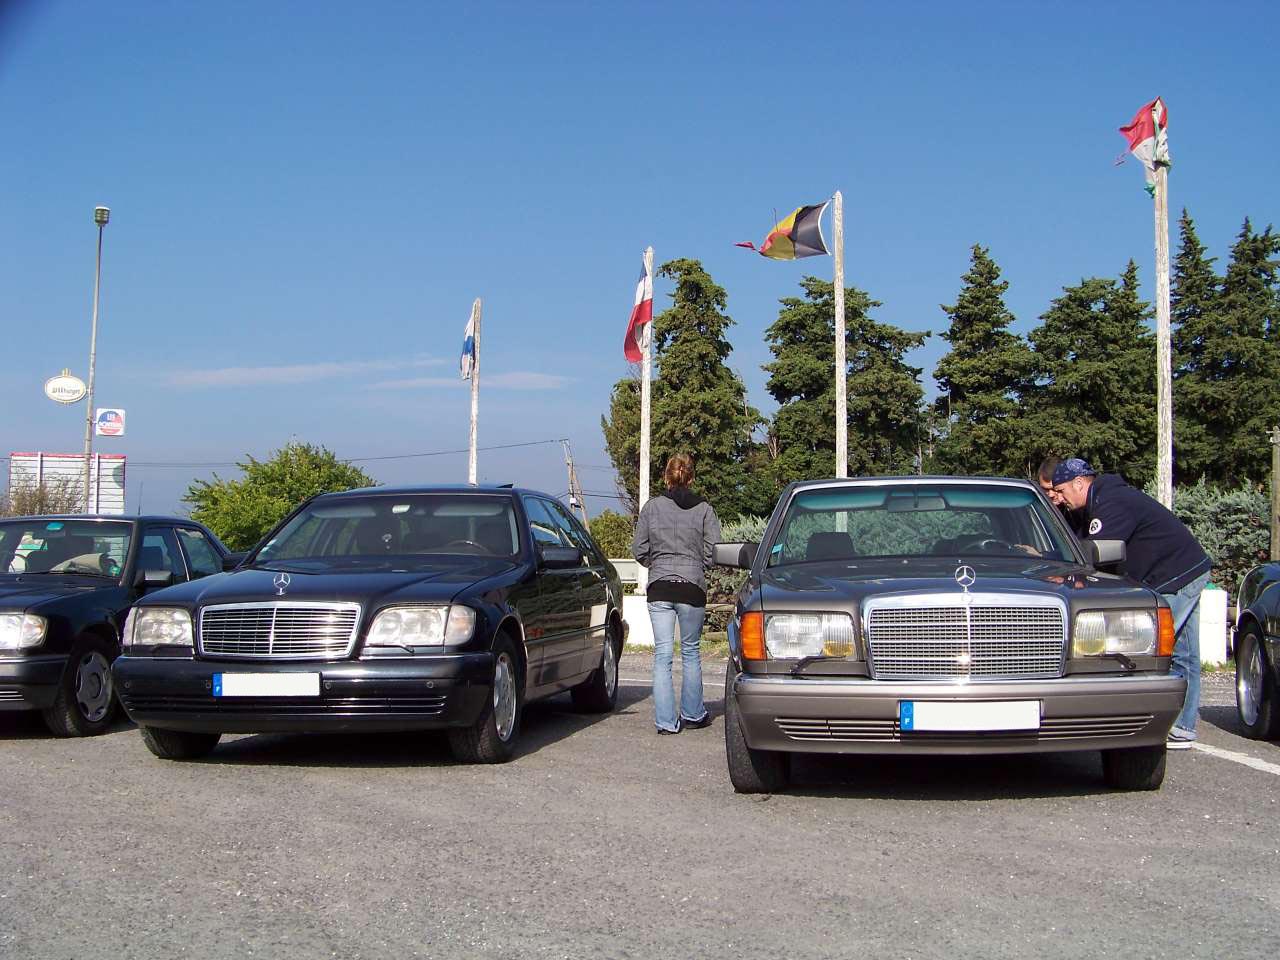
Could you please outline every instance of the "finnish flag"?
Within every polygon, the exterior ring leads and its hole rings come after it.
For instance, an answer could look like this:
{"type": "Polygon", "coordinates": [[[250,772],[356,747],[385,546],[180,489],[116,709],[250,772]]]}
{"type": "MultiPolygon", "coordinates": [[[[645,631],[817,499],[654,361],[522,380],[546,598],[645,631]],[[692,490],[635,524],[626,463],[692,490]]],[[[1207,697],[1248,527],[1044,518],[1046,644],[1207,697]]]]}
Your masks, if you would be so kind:
{"type": "Polygon", "coordinates": [[[475,316],[473,312],[465,329],[464,338],[460,360],[460,370],[461,378],[465,380],[471,379],[475,366],[475,352],[476,348],[475,339],[475,316]]]}

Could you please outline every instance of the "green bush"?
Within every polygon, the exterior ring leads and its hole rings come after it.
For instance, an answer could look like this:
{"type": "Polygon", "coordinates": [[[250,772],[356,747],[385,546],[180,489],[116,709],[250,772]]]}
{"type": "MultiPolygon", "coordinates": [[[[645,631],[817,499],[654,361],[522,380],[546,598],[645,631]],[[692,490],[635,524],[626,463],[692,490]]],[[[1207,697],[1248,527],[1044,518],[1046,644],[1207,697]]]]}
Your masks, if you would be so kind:
{"type": "Polygon", "coordinates": [[[632,517],[610,510],[606,510],[591,519],[589,525],[590,533],[608,558],[632,558],[632,544],[634,533],[634,521],[632,517]]]}
{"type": "MultiPolygon", "coordinates": [[[[746,579],[747,571],[728,567],[714,566],[706,573],[708,599],[708,603],[725,603],[732,602],[734,596],[746,579]]],[[[721,542],[759,542],[763,535],[768,517],[742,516],[722,524],[721,533],[721,542]]],[[[706,629],[724,629],[723,625],[712,625],[706,629]]],[[[725,618],[713,616],[707,619],[721,621],[725,618]]]]}
{"type": "Polygon", "coordinates": [[[1244,573],[1253,566],[1268,559],[1270,547],[1270,494],[1247,483],[1233,490],[1206,485],[1203,480],[1194,485],[1185,485],[1175,490],[1174,510],[1213,560],[1212,578],[1214,583],[1230,593],[1230,603],[1235,601],[1235,592],[1244,573]]]}

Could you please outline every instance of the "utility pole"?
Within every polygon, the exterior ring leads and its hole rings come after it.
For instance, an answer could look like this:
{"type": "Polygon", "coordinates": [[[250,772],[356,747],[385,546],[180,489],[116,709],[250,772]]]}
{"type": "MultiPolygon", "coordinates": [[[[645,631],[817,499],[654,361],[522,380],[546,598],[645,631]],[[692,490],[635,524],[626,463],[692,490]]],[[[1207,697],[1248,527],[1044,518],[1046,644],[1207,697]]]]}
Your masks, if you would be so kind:
{"type": "Polygon", "coordinates": [[[95,416],[94,401],[96,350],[103,237],[103,230],[109,221],[110,209],[104,206],[97,206],[94,211],[94,220],[98,227],[97,253],[96,260],[87,391],[86,402],[87,406],[84,445],[83,489],[84,493],[84,513],[91,512],[91,472],[92,440],[95,416]]]}
{"type": "Polygon", "coordinates": [[[846,389],[847,371],[844,269],[843,199],[841,191],[837,190],[833,196],[833,287],[835,334],[835,434],[836,452],[835,477],[840,478],[848,477],[847,454],[847,435],[848,413],[846,389]]]}
{"type": "Polygon", "coordinates": [[[1269,433],[1269,439],[1272,446],[1271,512],[1270,523],[1270,561],[1275,562],[1280,561],[1280,427],[1273,427],[1269,433]]]}
{"type": "Polygon", "coordinates": [[[570,507],[577,509],[584,526],[589,527],[589,519],[585,504],[585,498],[577,477],[570,446],[568,439],[562,439],[564,453],[568,476],[570,507]]]}

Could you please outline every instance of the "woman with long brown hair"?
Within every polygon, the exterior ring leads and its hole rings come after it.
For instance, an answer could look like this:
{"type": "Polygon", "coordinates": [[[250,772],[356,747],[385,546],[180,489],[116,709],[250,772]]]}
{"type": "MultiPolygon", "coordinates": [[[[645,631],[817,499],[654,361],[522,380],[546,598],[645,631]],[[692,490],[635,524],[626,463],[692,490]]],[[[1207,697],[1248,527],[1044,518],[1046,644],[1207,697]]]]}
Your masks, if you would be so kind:
{"type": "Polygon", "coordinates": [[[710,725],[711,717],[704,703],[700,653],[700,638],[705,615],[706,597],[705,570],[713,563],[713,548],[720,538],[720,523],[709,503],[688,488],[694,479],[693,461],[687,454],[676,454],[668,460],[663,477],[667,489],[661,496],[650,499],[640,511],[633,543],[634,557],[649,570],[647,597],[655,644],[653,692],[656,725],[658,734],[676,734],[684,727],[699,728],[710,725]],[[682,666],[681,696],[677,710],[672,673],[676,622],[679,626],[682,666]]]}

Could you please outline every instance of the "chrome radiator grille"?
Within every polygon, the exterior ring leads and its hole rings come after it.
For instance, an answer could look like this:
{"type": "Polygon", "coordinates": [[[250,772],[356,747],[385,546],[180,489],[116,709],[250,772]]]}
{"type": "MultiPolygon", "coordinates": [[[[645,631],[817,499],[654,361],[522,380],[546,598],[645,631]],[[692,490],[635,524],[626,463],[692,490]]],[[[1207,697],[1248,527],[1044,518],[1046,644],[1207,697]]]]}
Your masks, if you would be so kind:
{"type": "Polygon", "coordinates": [[[960,594],[883,598],[869,602],[865,612],[866,636],[873,675],[878,679],[1037,679],[1059,677],[1062,672],[1066,627],[1065,605],[1052,597],[971,594],[967,604],[960,594]]]}
{"type": "Polygon", "coordinates": [[[354,646],[360,611],[359,604],[291,601],[216,605],[204,608],[199,615],[199,640],[200,652],[208,656],[285,659],[331,659],[349,656],[354,646]]]}

